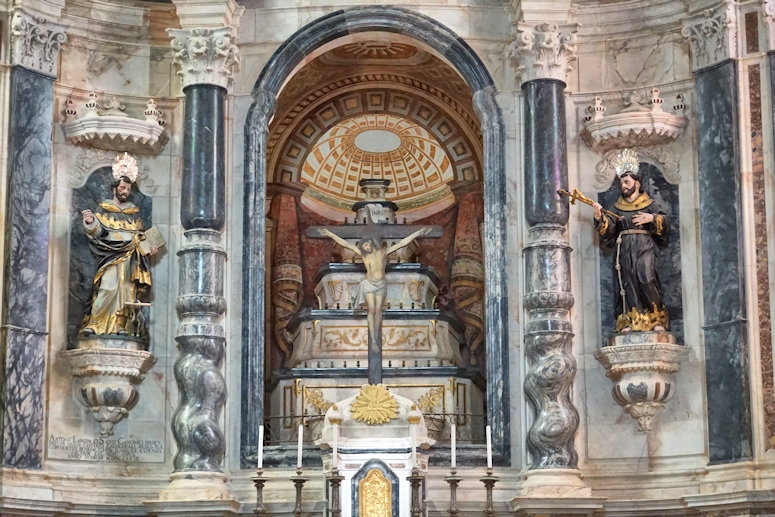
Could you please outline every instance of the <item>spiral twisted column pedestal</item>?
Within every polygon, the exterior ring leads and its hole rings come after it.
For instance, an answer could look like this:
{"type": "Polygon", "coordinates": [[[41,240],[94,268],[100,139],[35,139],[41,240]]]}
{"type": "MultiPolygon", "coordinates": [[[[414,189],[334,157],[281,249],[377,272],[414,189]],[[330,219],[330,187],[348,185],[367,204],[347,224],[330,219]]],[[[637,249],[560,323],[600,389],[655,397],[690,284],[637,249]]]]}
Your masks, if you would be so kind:
{"type": "Polygon", "coordinates": [[[565,238],[563,225],[543,224],[532,227],[529,231],[530,241],[524,250],[528,276],[527,294],[524,301],[527,315],[525,338],[525,351],[528,368],[525,381],[525,393],[534,410],[535,418],[527,437],[527,448],[530,455],[531,469],[575,469],[577,465],[577,454],[574,447],[574,435],[579,423],[578,413],[571,400],[571,389],[577,369],[575,360],[570,352],[573,333],[567,314],[574,302],[570,289],[570,247],[565,238]]]}

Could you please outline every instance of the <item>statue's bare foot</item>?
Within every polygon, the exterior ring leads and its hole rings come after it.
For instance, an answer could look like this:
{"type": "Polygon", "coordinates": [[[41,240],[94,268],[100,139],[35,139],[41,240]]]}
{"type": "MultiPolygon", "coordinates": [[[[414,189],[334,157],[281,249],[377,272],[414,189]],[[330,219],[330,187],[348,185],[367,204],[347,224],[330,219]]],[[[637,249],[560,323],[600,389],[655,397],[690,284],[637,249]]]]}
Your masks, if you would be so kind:
{"type": "Polygon", "coordinates": [[[659,332],[663,332],[667,329],[662,325],[656,325],[653,330],[659,332]]]}
{"type": "Polygon", "coordinates": [[[627,326],[628,327],[624,327],[621,331],[623,333],[631,332],[631,327],[627,326]]]}

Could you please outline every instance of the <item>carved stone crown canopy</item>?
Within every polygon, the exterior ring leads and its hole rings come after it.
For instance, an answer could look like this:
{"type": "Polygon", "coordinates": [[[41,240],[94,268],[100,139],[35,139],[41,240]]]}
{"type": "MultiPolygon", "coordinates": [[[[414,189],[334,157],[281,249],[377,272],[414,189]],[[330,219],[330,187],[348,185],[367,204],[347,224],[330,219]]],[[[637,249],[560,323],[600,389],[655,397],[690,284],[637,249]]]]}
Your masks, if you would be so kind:
{"type": "Polygon", "coordinates": [[[164,128],[166,122],[154,99],[148,99],[144,112],[144,120],[132,118],[125,111],[125,107],[114,96],[103,109],[95,92],[91,92],[81,111],[75,109],[75,101],[68,99],[65,111],[65,120],[61,125],[66,138],[71,144],[82,144],[106,150],[144,154],[157,154],[164,148],[169,138],[164,128]]]}
{"type": "Polygon", "coordinates": [[[639,92],[633,92],[625,106],[619,113],[605,116],[606,108],[601,97],[595,97],[595,106],[588,106],[585,118],[586,122],[580,136],[593,151],[601,153],[611,149],[620,149],[630,147],[642,147],[666,144],[680,137],[689,121],[684,114],[685,106],[683,98],[679,93],[673,106],[673,114],[663,111],[664,100],[660,97],[660,89],[652,88],[650,92],[651,98],[645,106],[641,104],[639,92]]]}

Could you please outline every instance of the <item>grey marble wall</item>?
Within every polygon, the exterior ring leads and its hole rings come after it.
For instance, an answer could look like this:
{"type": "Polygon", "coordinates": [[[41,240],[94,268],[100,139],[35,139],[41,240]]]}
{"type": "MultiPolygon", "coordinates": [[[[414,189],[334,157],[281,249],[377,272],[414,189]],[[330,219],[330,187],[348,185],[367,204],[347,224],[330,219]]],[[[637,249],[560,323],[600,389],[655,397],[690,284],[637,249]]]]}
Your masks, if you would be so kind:
{"type": "Polygon", "coordinates": [[[740,128],[737,109],[739,95],[735,62],[729,61],[701,71],[696,74],[698,153],[704,319],[709,447],[711,463],[723,463],[744,460],[751,457],[750,395],[747,360],[748,356],[747,330],[743,276],[742,244],[740,153],[737,137],[740,128]]]}
{"type": "Polygon", "coordinates": [[[3,351],[2,388],[5,394],[3,421],[3,467],[41,469],[42,459],[44,411],[44,378],[47,338],[48,272],[53,102],[53,79],[17,66],[11,72],[8,157],[7,218],[4,233],[6,244],[4,262],[4,299],[8,302],[3,306],[1,346],[3,351]]]}

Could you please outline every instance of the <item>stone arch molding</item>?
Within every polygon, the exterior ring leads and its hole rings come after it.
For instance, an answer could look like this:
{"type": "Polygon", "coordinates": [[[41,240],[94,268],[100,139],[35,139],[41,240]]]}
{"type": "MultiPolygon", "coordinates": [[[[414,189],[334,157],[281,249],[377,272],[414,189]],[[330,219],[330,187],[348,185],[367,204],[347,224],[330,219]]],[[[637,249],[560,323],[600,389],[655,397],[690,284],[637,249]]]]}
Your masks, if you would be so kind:
{"type": "Polygon", "coordinates": [[[277,49],[260,74],[252,92],[254,100],[248,113],[245,129],[243,276],[242,309],[242,387],[253,389],[242,389],[241,462],[243,468],[254,467],[258,423],[263,421],[264,396],[265,260],[265,231],[268,123],[274,113],[277,98],[286,80],[300,64],[320,47],[351,34],[376,31],[398,34],[414,40],[433,50],[461,75],[474,92],[473,105],[481,121],[483,144],[483,172],[485,211],[485,277],[486,301],[485,338],[490,351],[487,355],[487,389],[488,423],[492,426],[493,450],[497,462],[510,464],[509,415],[508,385],[507,304],[505,269],[505,225],[504,128],[502,115],[495,98],[496,92],[492,79],[481,60],[467,44],[453,32],[429,17],[403,8],[369,6],[338,10],[301,28],[277,49]]]}

